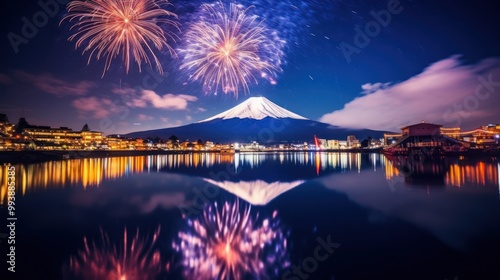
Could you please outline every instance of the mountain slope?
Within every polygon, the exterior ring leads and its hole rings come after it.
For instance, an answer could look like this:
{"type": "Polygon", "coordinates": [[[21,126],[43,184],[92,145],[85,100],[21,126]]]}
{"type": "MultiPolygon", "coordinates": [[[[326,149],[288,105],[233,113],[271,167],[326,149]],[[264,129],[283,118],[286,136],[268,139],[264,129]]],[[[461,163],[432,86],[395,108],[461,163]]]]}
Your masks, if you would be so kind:
{"type": "Polygon", "coordinates": [[[355,130],[336,127],[319,122],[308,120],[300,120],[289,118],[274,119],[269,117],[259,120],[251,119],[247,118],[243,119],[234,118],[225,120],[219,119],[177,127],[131,133],[125,136],[136,138],[159,137],[165,139],[175,134],[179,139],[184,140],[188,139],[192,141],[199,139],[222,143],[229,143],[234,142],[249,143],[255,141],[262,143],[301,142],[311,142],[315,134],[319,138],[345,140],[348,135],[355,135],[359,139],[364,139],[370,136],[374,138],[382,137],[384,132],[368,130],[355,130]]]}

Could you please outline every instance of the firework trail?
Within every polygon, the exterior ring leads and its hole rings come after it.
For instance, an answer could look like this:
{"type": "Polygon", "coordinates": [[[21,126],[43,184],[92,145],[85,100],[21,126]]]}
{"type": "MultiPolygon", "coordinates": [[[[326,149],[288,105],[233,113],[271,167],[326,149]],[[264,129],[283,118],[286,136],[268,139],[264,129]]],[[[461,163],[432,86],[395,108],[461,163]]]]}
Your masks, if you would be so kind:
{"type": "Polygon", "coordinates": [[[184,277],[190,279],[206,280],[211,279],[266,279],[278,275],[283,268],[289,265],[287,250],[286,235],[280,227],[276,210],[271,218],[265,219],[259,224],[257,217],[252,218],[250,205],[241,206],[237,200],[234,204],[226,202],[220,209],[217,203],[208,206],[200,216],[193,220],[188,220],[188,231],[178,233],[178,240],[173,243],[173,249],[182,255],[182,265],[184,277]]]}
{"type": "Polygon", "coordinates": [[[203,4],[200,9],[199,20],[191,24],[184,36],[184,43],[185,47],[178,50],[183,60],[180,69],[184,69],[189,72],[191,80],[202,82],[205,94],[216,93],[220,88],[224,94],[234,93],[237,98],[240,88],[246,93],[249,92],[249,84],[257,83],[260,78],[268,80],[271,84],[275,84],[276,73],[281,71],[280,66],[282,62],[284,41],[278,38],[276,31],[270,29],[256,16],[249,15],[249,9],[239,5],[231,3],[227,10],[222,2],[214,4],[203,4]]]}
{"type": "Polygon", "coordinates": [[[151,240],[143,240],[139,238],[139,230],[137,230],[135,235],[129,240],[126,229],[124,230],[123,243],[118,245],[110,241],[108,235],[101,230],[101,235],[100,242],[96,243],[95,242],[89,243],[86,237],[84,237],[84,248],[77,255],[70,258],[69,268],[71,277],[66,278],[68,279],[95,280],[99,279],[108,280],[123,280],[140,279],[142,280],[157,279],[163,268],[160,259],[160,253],[153,249],[156,243],[160,230],[158,227],[151,240]]]}
{"type": "Polygon", "coordinates": [[[178,29],[178,23],[165,17],[177,18],[177,15],[160,7],[160,3],[169,4],[167,0],[76,0],[68,4],[68,14],[61,20],[76,21],[70,29],[76,33],[69,37],[70,42],[76,39],[76,47],[85,46],[82,53],[89,52],[88,65],[94,56],[98,60],[102,57],[106,57],[103,75],[110,67],[112,60],[121,54],[127,74],[130,68],[130,63],[136,62],[140,72],[142,62],[152,65],[156,65],[157,72],[164,74],[161,64],[154,51],[166,48],[172,56],[176,56],[174,49],[167,43],[167,39],[175,40],[173,33],[165,32],[158,24],[166,24],[178,29]]]}

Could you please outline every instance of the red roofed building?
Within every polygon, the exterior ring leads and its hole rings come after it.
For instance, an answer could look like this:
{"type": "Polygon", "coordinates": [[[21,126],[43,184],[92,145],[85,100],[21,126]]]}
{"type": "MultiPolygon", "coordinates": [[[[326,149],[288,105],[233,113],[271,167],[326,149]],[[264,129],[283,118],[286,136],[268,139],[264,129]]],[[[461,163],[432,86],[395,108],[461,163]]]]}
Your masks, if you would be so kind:
{"type": "Polygon", "coordinates": [[[447,136],[441,133],[442,125],[422,122],[417,124],[406,126],[401,128],[402,132],[401,134],[385,134],[384,137],[389,145],[384,148],[384,152],[391,154],[424,153],[440,154],[444,151],[458,151],[471,146],[467,143],[447,136]],[[393,139],[389,143],[388,139],[393,139]]]}

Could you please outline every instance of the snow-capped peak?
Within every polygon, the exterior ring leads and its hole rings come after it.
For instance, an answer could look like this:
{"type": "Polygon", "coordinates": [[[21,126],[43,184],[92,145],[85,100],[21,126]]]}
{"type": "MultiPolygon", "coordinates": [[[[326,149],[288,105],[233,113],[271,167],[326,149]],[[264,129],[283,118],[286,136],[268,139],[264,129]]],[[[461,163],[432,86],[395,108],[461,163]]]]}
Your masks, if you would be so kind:
{"type": "Polygon", "coordinates": [[[238,118],[242,119],[247,118],[259,120],[269,117],[277,119],[278,118],[290,118],[304,120],[308,119],[285,109],[277,105],[264,97],[252,97],[234,107],[226,111],[207,119],[198,122],[205,122],[217,119],[227,119],[238,118]]]}

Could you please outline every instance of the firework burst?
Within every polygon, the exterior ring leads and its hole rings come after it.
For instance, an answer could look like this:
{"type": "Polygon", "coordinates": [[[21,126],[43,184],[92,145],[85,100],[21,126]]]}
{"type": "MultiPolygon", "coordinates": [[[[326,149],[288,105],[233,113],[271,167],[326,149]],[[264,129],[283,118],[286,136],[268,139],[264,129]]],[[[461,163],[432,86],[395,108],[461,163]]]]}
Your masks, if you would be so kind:
{"type": "Polygon", "coordinates": [[[276,73],[281,71],[280,66],[282,62],[284,41],[279,38],[276,31],[269,30],[262,21],[258,21],[258,16],[249,16],[249,10],[240,5],[230,4],[228,11],[221,2],[214,4],[202,4],[198,21],[190,25],[184,37],[185,41],[185,47],[178,50],[183,60],[180,69],[186,69],[190,74],[190,79],[202,81],[205,94],[216,93],[220,88],[225,94],[232,93],[238,96],[239,89],[243,89],[245,93],[249,92],[249,84],[258,83],[258,79],[266,79],[272,84],[276,83],[275,79],[276,73]]]}
{"type": "Polygon", "coordinates": [[[89,243],[86,237],[84,237],[84,248],[75,256],[71,256],[69,267],[71,276],[67,279],[95,280],[94,279],[118,280],[143,279],[157,279],[163,269],[160,259],[160,253],[153,249],[160,231],[159,227],[150,240],[143,240],[139,238],[139,231],[129,240],[126,229],[124,230],[123,243],[117,245],[109,240],[109,236],[101,230],[101,237],[100,242],[96,243],[95,242],[89,243]]]}
{"type": "Polygon", "coordinates": [[[171,17],[178,18],[175,14],[159,7],[160,3],[169,4],[166,0],[90,0],[85,1],[77,0],[68,3],[68,13],[62,20],[76,21],[70,30],[76,30],[75,34],[69,37],[70,42],[76,39],[76,48],[85,45],[82,53],[89,52],[88,64],[94,56],[97,60],[106,56],[103,76],[110,67],[112,60],[121,54],[127,74],[130,68],[130,63],[136,62],[141,72],[141,66],[143,62],[151,65],[155,65],[158,72],[163,75],[161,64],[155,53],[154,49],[159,50],[166,48],[172,56],[176,56],[174,49],[167,43],[167,39],[175,40],[173,33],[165,32],[158,24],[166,24],[178,29],[178,23],[165,17],[171,17]]]}
{"type": "Polygon", "coordinates": [[[235,204],[226,202],[220,209],[217,203],[208,206],[198,218],[193,220],[188,220],[189,231],[178,233],[178,240],[173,243],[173,249],[182,255],[182,264],[184,275],[187,279],[248,279],[265,279],[277,275],[283,267],[288,266],[286,237],[276,218],[278,212],[274,212],[272,218],[265,219],[259,225],[257,217],[252,218],[250,205],[241,206],[237,200],[235,204]]]}

